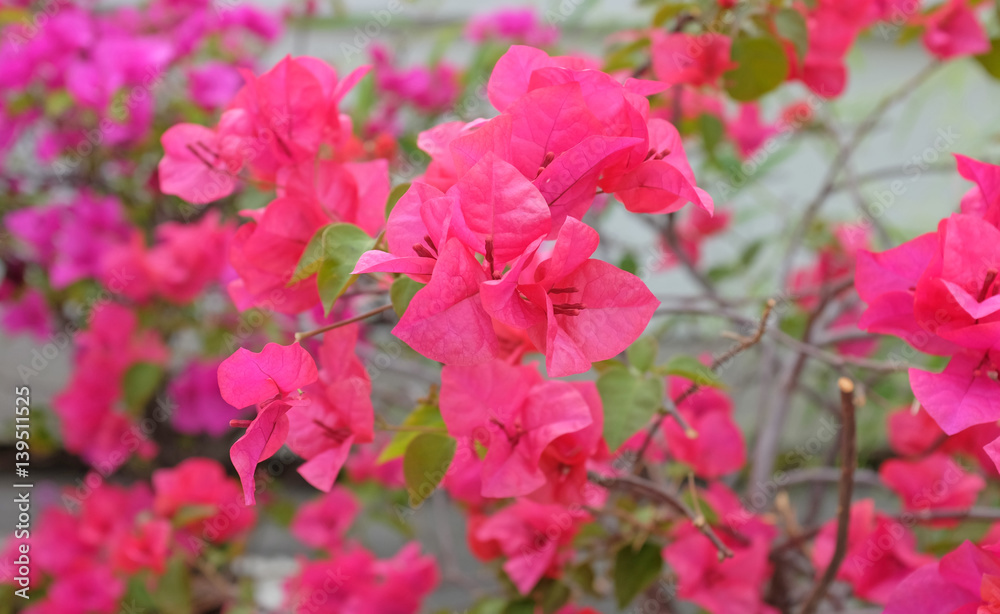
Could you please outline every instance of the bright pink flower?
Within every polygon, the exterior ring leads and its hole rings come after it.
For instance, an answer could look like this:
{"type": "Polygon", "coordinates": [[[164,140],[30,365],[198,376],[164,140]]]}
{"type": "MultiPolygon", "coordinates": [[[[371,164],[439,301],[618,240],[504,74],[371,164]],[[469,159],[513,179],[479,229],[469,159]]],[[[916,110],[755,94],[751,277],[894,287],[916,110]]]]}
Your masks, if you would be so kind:
{"type": "Polygon", "coordinates": [[[234,97],[243,84],[243,80],[237,69],[230,64],[218,61],[209,61],[187,70],[188,88],[191,98],[195,103],[208,110],[214,110],[226,106],[234,97]]]}
{"type": "Polygon", "coordinates": [[[229,422],[233,415],[233,408],[221,397],[217,374],[220,361],[191,361],[183,371],[171,380],[169,390],[170,398],[176,405],[176,409],[171,416],[171,423],[177,431],[187,434],[205,433],[217,437],[230,430],[229,422]]]}
{"type": "Polygon", "coordinates": [[[957,548],[938,561],[927,564],[902,581],[888,599],[884,614],[986,614],[1000,608],[1000,557],[995,546],[980,547],[966,540],[957,548]]]}
{"type": "MultiPolygon", "coordinates": [[[[875,510],[874,502],[870,499],[854,502],[851,508],[847,555],[837,574],[837,579],[851,584],[857,597],[879,604],[886,604],[892,591],[913,571],[933,559],[916,551],[916,540],[911,531],[895,520],[875,510]]],[[[837,519],[831,519],[821,530],[816,539],[812,556],[818,574],[822,574],[834,554],[837,519]]]]}
{"type": "Polygon", "coordinates": [[[286,600],[283,609],[298,614],[309,614],[319,611],[354,612],[361,614],[378,614],[386,611],[401,614],[417,614],[423,600],[439,583],[439,573],[433,557],[421,555],[419,543],[411,542],[390,559],[378,560],[368,551],[357,548],[338,554],[331,560],[306,562],[299,573],[285,583],[286,600]]]}
{"type": "Polygon", "coordinates": [[[36,261],[48,268],[50,280],[54,288],[61,289],[80,279],[98,276],[101,259],[109,248],[128,242],[129,229],[120,203],[112,197],[97,197],[83,191],[70,203],[24,209],[13,212],[4,217],[4,223],[14,236],[31,247],[29,260],[36,261]]]}
{"type": "Polygon", "coordinates": [[[386,488],[393,489],[405,487],[405,481],[402,467],[403,459],[399,458],[383,462],[378,462],[379,457],[391,438],[388,433],[382,431],[381,436],[376,435],[375,439],[370,443],[353,446],[344,467],[349,480],[354,483],[359,483],[371,480],[386,488]]]}
{"type": "MultiPolygon", "coordinates": [[[[743,435],[732,417],[733,405],[728,396],[716,389],[702,388],[685,399],[677,408],[697,433],[697,437],[689,438],[682,428],[673,420],[666,421],[663,427],[668,449],[675,459],[689,466],[696,475],[711,480],[739,470],[746,461],[746,447],[743,435]]],[[[683,378],[673,377],[669,379],[669,397],[676,398],[690,386],[691,382],[683,378]]]]}
{"type": "Polygon", "coordinates": [[[371,399],[371,382],[366,369],[355,352],[360,327],[356,324],[338,328],[324,333],[324,340],[319,352],[320,371],[316,382],[306,387],[305,391],[310,402],[296,407],[289,413],[288,445],[296,454],[308,460],[297,470],[309,483],[323,491],[330,490],[354,443],[369,443],[374,438],[374,415],[371,399]]]}
{"type": "Polygon", "coordinates": [[[914,295],[914,315],[926,330],[964,347],[978,349],[987,349],[1000,344],[1000,233],[999,229],[977,216],[965,214],[954,214],[940,223],[937,235],[938,244],[929,263],[917,283],[914,295]]]}
{"type": "Polygon", "coordinates": [[[803,62],[799,66],[793,45],[788,48],[788,55],[792,70],[791,77],[800,79],[815,93],[826,98],[834,98],[842,93],[847,83],[845,57],[862,28],[867,25],[869,7],[872,0],[820,0],[813,9],[804,9],[808,32],[809,47],[803,62]]]}
{"type": "Polygon", "coordinates": [[[925,353],[948,356],[958,350],[958,346],[929,332],[914,312],[914,297],[918,281],[937,250],[938,238],[936,233],[928,233],[892,249],[879,253],[874,253],[862,250],[858,253],[855,286],[861,299],[869,306],[858,322],[859,328],[870,332],[898,336],[915,348],[925,353]]]}
{"type": "Polygon", "coordinates": [[[925,410],[921,409],[915,413],[908,407],[895,410],[889,416],[887,422],[887,431],[890,448],[900,456],[920,456],[934,448],[940,440],[944,438],[945,434],[925,410]]]}
{"type": "Polygon", "coordinates": [[[213,543],[223,543],[245,532],[256,523],[256,511],[243,505],[243,497],[238,484],[226,476],[222,465],[210,458],[188,458],[172,469],[160,469],[153,472],[152,483],[155,494],[153,509],[157,515],[178,522],[178,530],[183,530],[196,540],[202,540],[213,543]]]}
{"type": "Polygon", "coordinates": [[[468,23],[465,30],[465,37],[472,41],[481,42],[490,39],[499,39],[534,46],[546,46],[555,43],[559,35],[558,29],[552,25],[543,25],[533,8],[526,7],[521,8],[503,8],[489,13],[475,15],[468,23]]]}
{"type": "Polygon", "coordinates": [[[778,126],[774,124],[765,124],[761,121],[759,105],[755,103],[741,104],[739,112],[736,118],[727,122],[726,128],[730,137],[734,142],[741,157],[745,159],[750,157],[773,136],[779,132],[778,126]]]}
{"type": "Polygon", "coordinates": [[[771,571],[769,560],[770,543],[763,539],[752,539],[748,545],[733,548],[734,556],[721,562],[715,546],[693,527],[687,524],[663,550],[663,558],[678,576],[678,594],[680,598],[694,603],[712,614],[773,614],[778,611],[763,603],[763,587],[771,571]]]}
{"type": "Polygon", "coordinates": [[[591,408],[579,390],[568,383],[544,380],[534,365],[513,366],[497,361],[469,367],[448,365],[442,370],[441,413],[450,434],[456,438],[475,439],[488,448],[482,467],[482,493],[484,497],[500,498],[527,495],[546,484],[546,476],[539,466],[543,452],[560,436],[581,431],[592,423],[591,408]]]}
{"type": "Polygon", "coordinates": [[[37,340],[42,341],[47,339],[52,332],[53,323],[51,314],[45,296],[35,288],[25,288],[16,301],[4,301],[2,320],[3,327],[8,334],[26,333],[31,335],[37,340]]]}
{"type": "Polygon", "coordinates": [[[520,272],[517,266],[502,279],[484,283],[482,300],[486,313],[509,326],[526,329],[535,346],[545,351],[546,369],[550,376],[560,376],[583,372],[594,362],[612,358],[622,351],[642,333],[660,303],[638,278],[603,261],[588,258],[596,249],[599,239],[596,231],[572,218],[567,218],[548,257],[534,261],[520,272]]]}
{"type": "Polygon", "coordinates": [[[652,33],[652,66],[657,79],[669,85],[718,86],[723,73],[738,66],[730,58],[731,39],[726,35],[710,33],[695,35],[683,33],[667,33],[657,30],[652,33]]]}
{"type": "Polygon", "coordinates": [[[990,50],[990,41],[968,0],[949,0],[925,18],[923,41],[928,50],[939,59],[945,60],[963,56],[981,54],[990,50]]]}
{"type": "Polygon", "coordinates": [[[967,351],[955,355],[941,373],[933,373],[914,368],[909,369],[910,383],[916,397],[921,404],[947,434],[953,435],[972,426],[1000,421],[1000,384],[990,376],[1000,370],[1000,356],[995,352],[979,352],[967,351]]]}
{"type": "MultiPolygon", "coordinates": [[[[879,469],[880,479],[901,497],[905,509],[915,511],[939,508],[961,509],[971,507],[975,502],[978,494],[985,486],[985,481],[978,475],[968,473],[945,453],[936,452],[916,460],[906,460],[892,459],[884,462],[879,469]]],[[[936,526],[955,526],[957,522],[941,522],[936,526]]]]}
{"type": "Polygon", "coordinates": [[[168,555],[172,530],[170,522],[163,519],[152,518],[142,522],[135,527],[120,534],[112,545],[112,561],[116,570],[131,574],[143,569],[149,569],[158,574],[163,574],[165,569],[166,561],[168,555]]]}
{"type": "Polygon", "coordinates": [[[67,614],[112,614],[119,611],[120,601],[125,593],[125,583],[113,574],[109,568],[101,564],[93,563],[82,565],[59,577],[46,594],[46,601],[52,606],[53,610],[67,614]]]}
{"type": "Polygon", "coordinates": [[[257,405],[258,414],[247,427],[246,433],[231,447],[231,459],[241,477],[248,506],[254,502],[254,472],[258,462],[271,456],[282,446],[289,431],[288,411],[294,405],[308,404],[309,400],[303,400],[298,390],[317,380],[318,375],[315,363],[307,351],[296,343],[286,347],[269,342],[258,355],[242,348],[221,363],[218,373],[221,395],[226,402],[239,409],[252,405],[257,405]]]}
{"type": "Polygon", "coordinates": [[[1000,226],[1000,166],[985,163],[960,155],[956,154],[957,169],[963,178],[976,183],[976,187],[970,189],[963,197],[961,203],[961,212],[981,217],[994,226],[1000,226]]]}
{"type": "Polygon", "coordinates": [[[343,542],[345,536],[359,510],[359,506],[353,495],[348,490],[341,488],[334,488],[320,497],[301,506],[296,513],[290,528],[293,535],[306,545],[331,552],[337,551],[343,542]]]}
{"type": "Polygon", "coordinates": [[[528,594],[542,577],[560,577],[563,565],[572,558],[571,543],[580,523],[587,520],[587,516],[579,511],[556,505],[544,505],[525,499],[519,499],[479,523],[474,533],[470,535],[473,551],[489,555],[502,555],[507,558],[502,567],[521,594],[528,594]]]}

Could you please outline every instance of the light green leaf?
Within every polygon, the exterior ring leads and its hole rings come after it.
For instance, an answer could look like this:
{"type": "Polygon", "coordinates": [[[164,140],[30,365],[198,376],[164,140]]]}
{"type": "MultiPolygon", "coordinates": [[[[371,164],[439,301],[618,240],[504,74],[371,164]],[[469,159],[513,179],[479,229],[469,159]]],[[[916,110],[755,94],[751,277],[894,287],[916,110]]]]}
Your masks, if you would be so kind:
{"type": "Polygon", "coordinates": [[[649,379],[637,376],[625,368],[612,368],[601,374],[597,381],[597,387],[603,403],[605,416],[604,429],[604,437],[612,452],[617,449],[648,422],[662,404],[663,390],[663,382],[658,378],[649,379]]]}
{"type": "Polygon", "coordinates": [[[724,74],[725,89],[734,100],[742,102],[752,101],[775,89],[786,80],[789,72],[789,64],[783,48],[778,41],[770,37],[758,37],[754,38],[737,38],[733,43],[731,49],[731,58],[738,66],[724,74]]]}
{"type": "Polygon", "coordinates": [[[160,366],[149,363],[139,362],[130,366],[123,377],[123,394],[125,403],[128,408],[135,411],[141,411],[154,395],[164,375],[164,371],[160,366]]]}
{"type": "Polygon", "coordinates": [[[353,224],[335,223],[326,226],[318,230],[307,245],[288,285],[296,283],[316,274],[318,290],[326,312],[329,312],[337,298],[358,278],[351,273],[363,253],[373,248],[373,239],[362,230],[353,224]]]}
{"type": "Polygon", "coordinates": [[[991,47],[989,51],[983,54],[975,56],[975,60],[985,69],[987,73],[995,79],[1000,80],[1000,39],[991,39],[991,47]]]}
{"type": "Polygon", "coordinates": [[[647,372],[654,366],[659,348],[657,340],[651,336],[646,336],[638,339],[626,349],[626,354],[630,364],[641,372],[647,372]]]}
{"type": "Polygon", "coordinates": [[[394,187],[391,191],[388,197],[385,209],[385,218],[387,219],[399,200],[409,188],[411,184],[409,183],[404,183],[394,187]]]}
{"type": "Polygon", "coordinates": [[[799,62],[803,62],[808,49],[808,29],[804,18],[800,12],[791,8],[782,8],[775,14],[774,21],[775,28],[781,37],[792,42],[796,49],[799,62]]]}
{"type": "Polygon", "coordinates": [[[654,543],[646,541],[639,550],[634,550],[631,544],[626,545],[616,552],[613,576],[614,580],[615,595],[619,608],[625,609],[638,594],[659,577],[662,567],[661,547],[654,543]]]}
{"type": "Polygon", "coordinates": [[[456,441],[451,437],[443,434],[421,433],[412,440],[406,450],[403,460],[403,470],[411,505],[417,506],[433,493],[449,468],[456,449],[456,441]]]}
{"type": "Polygon", "coordinates": [[[694,357],[686,355],[673,356],[665,365],[657,367],[656,372],[665,375],[674,375],[683,377],[700,386],[706,387],[725,388],[725,385],[714,371],[694,357]]]}
{"type": "MultiPolygon", "coordinates": [[[[444,428],[444,424],[438,406],[425,404],[415,408],[402,423],[403,426],[411,427],[415,426],[419,427],[444,428]]],[[[420,433],[411,431],[397,431],[390,442],[382,451],[376,462],[380,464],[403,456],[412,440],[420,433]]]]}
{"type": "Polygon", "coordinates": [[[390,299],[397,316],[402,317],[406,309],[417,292],[426,285],[415,281],[404,275],[395,280],[390,289],[390,299]]]}

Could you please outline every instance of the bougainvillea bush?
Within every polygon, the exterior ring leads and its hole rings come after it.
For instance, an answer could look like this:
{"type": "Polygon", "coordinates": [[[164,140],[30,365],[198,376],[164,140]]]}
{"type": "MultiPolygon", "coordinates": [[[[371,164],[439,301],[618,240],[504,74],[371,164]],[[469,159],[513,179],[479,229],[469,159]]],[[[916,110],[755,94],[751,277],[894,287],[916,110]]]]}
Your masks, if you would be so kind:
{"type": "MultiPolygon", "coordinates": [[[[34,486],[32,522],[4,543],[2,612],[87,614],[126,612],[560,613],[622,612],[986,614],[1000,605],[1000,170],[983,151],[957,152],[934,171],[952,174],[964,193],[926,213],[940,221],[914,237],[891,227],[855,170],[856,150],[923,84],[953,66],[973,65],[983,79],[1000,78],[999,14],[993,2],[847,0],[643,2],[648,24],[610,33],[598,53],[582,53],[559,39],[587,8],[568,1],[542,10],[518,7],[474,15],[425,59],[392,47],[389,29],[413,27],[396,1],[372,13],[337,59],[294,54],[264,61],[281,32],[353,22],[310,1],[273,13],[243,3],[157,0],[113,8],[86,2],[14,3],[0,12],[0,163],[4,200],[0,317],[7,334],[34,338],[10,379],[29,389],[67,364],[65,382],[50,403],[36,403],[11,455],[62,479],[34,486]],[[781,222],[751,241],[738,227],[761,203],[745,195],[803,138],[829,145],[817,190],[781,202],[781,222]],[[927,68],[891,79],[860,119],[844,123],[834,109],[850,90],[852,57],[888,54],[872,37],[908,48],[927,68]],[[248,566],[273,554],[252,539],[275,528],[298,558],[282,575],[278,600],[264,597],[248,566]],[[826,207],[836,192],[850,193],[860,213],[844,218],[826,207]],[[656,238],[648,250],[621,233],[623,224],[656,238]],[[740,254],[727,264],[712,255],[725,241],[740,254]],[[650,281],[665,273],[681,280],[670,293],[650,281]],[[391,540],[358,527],[375,523],[399,535],[391,540]]],[[[901,158],[869,175],[888,180],[930,170],[901,158]]],[[[893,199],[917,198],[892,186],[893,199]]]]}

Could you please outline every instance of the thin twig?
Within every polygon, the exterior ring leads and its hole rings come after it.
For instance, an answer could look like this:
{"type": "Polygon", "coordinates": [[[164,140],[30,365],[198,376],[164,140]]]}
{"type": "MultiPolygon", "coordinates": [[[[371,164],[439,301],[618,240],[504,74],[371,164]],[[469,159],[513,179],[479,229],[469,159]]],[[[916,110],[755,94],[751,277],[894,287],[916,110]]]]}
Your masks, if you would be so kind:
{"type": "Polygon", "coordinates": [[[610,476],[604,476],[594,472],[589,472],[588,477],[591,482],[609,489],[630,492],[634,494],[665,503],[692,521],[694,526],[713,543],[719,554],[720,560],[734,556],[732,550],[726,546],[703,517],[700,517],[677,496],[651,481],[636,476],[626,475],[616,477],[610,476]]]}
{"type": "Polygon", "coordinates": [[[296,332],[294,341],[299,342],[303,340],[355,322],[357,322],[382,313],[393,308],[391,303],[377,308],[354,317],[331,324],[311,331],[303,332],[296,332]]]}
{"type": "MultiPolygon", "coordinates": [[[[702,385],[695,381],[675,399],[665,403],[658,416],[649,429],[637,453],[636,460],[636,467],[641,467],[641,461],[645,452],[666,416],[670,416],[677,421],[689,438],[697,438],[697,433],[678,411],[677,406],[696,392],[702,385]]],[[[766,330],[771,313],[777,302],[773,299],[768,299],[754,335],[748,338],[743,339],[720,356],[714,359],[709,368],[714,373],[738,355],[760,342],[766,330]]]]}
{"type": "Polygon", "coordinates": [[[851,515],[851,505],[854,483],[854,473],[856,462],[856,432],[854,393],[854,384],[850,379],[841,377],[838,382],[840,391],[843,429],[841,430],[842,468],[839,489],[836,542],[833,555],[821,578],[815,585],[799,614],[814,614],[834,579],[846,555],[851,515]]]}
{"type": "Polygon", "coordinates": [[[824,203],[836,187],[836,180],[856,149],[889,109],[904,98],[931,75],[943,63],[933,62],[895,90],[886,95],[856,128],[845,144],[838,152],[829,168],[818,193],[807,205],[802,216],[794,229],[779,275],[780,282],[785,286],[789,276],[790,268],[810,226],[824,203]]]}

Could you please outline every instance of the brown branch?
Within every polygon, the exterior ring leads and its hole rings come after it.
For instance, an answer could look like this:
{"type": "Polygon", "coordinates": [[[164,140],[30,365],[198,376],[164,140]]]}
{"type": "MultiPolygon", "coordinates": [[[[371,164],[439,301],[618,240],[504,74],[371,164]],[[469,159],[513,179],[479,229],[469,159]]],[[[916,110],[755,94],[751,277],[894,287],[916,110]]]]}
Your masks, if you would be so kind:
{"type": "Polygon", "coordinates": [[[299,342],[303,340],[355,322],[357,322],[382,313],[393,308],[391,303],[377,308],[354,317],[325,326],[311,331],[303,332],[296,332],[294,341],[299,342]]]}
{"type": "Polygon", "coordinates": [[[843,426],[841,432],[842,468],[839,489],[837,529],[835,548],[830,562],[820,579],[815,585],[799,614],[814,614],[834,579],[846,555],[851,513],[851,502],[854,484],[854,473],[856,462],[856,432],[854,393],[854,384],[850,379],[841,377],[838,382],[840,393],[843,426]]]}
{"type": "Polygon", "coordinates": [[[588,479],[592,482],[605,488],[627,492],[666,504],[689,519],[696,528],[712,542],[719,554],[720,560],[734,556],[732,550],[726,546],[706,521],[703,515],[697,514],[690,508],[677,496],[651,481],[636,476],[626,475],[616,477],[604,476],[594,472],[588,472],[588,479]]]}

